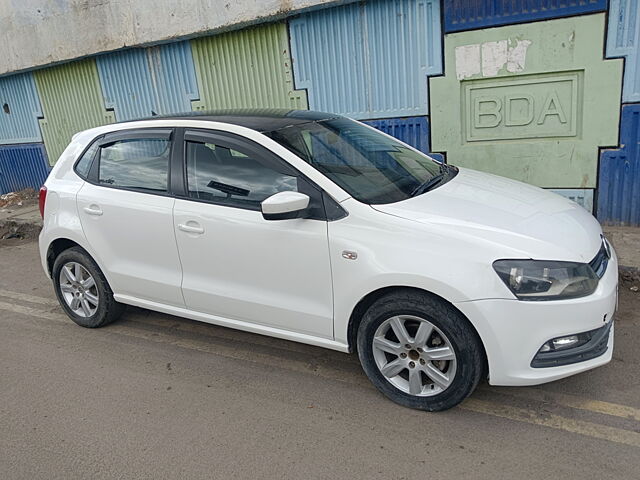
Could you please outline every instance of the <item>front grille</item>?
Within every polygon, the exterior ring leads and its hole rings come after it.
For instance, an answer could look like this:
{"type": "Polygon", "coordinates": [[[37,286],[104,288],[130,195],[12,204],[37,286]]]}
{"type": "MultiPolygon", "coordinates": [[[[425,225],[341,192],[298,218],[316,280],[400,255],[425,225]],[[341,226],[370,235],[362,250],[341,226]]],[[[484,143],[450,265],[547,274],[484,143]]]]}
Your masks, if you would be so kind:
{"type": "Polygon", "coordinates": [[[606,241],[603,237],[601,248],[597,254],[589,263],[589,264],[598,277],[602,278],[605,273],[607,268],[610,255],[609,251],[607,247],[606,241]]]}

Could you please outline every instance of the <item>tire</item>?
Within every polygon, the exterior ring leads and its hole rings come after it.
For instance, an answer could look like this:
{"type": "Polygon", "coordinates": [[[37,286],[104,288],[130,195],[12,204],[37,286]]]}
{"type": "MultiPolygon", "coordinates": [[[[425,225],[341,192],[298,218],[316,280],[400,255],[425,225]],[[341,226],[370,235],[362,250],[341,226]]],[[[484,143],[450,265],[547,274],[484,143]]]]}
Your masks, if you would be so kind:
{"type": "Polygon", "coordinates": [[[474,391],[483,373],[485,364],[483,347],[475,331],[464,316],[444,300],[426,293],[406,290],[391,293],[380,298],[366,311],[358,328],[357,339],[358,354],[364,371],[377,389],[391,400],[406,407],[428,411],[441,411],[449,409],[459,404],[474,391]],[[400,339],[404,335],[407,343],[403,345],[400,339]]]}
{"type": "Polygon", "coordinates": [[[115,301],[113,297],[113,293],[104,275],[93,259],[81,247],[73,247],[60,253],[55,260],[52,271],[52,278],[56,295],[60,304],[70,318],[77,324],[86,328],[96,328],[104,326],[118,319],[125,310],[125,306],[115,301]],[[73,281],[79,276],[80,281],[73,281]],[[73,301],[77,297],[77,304],[73,301]]]}

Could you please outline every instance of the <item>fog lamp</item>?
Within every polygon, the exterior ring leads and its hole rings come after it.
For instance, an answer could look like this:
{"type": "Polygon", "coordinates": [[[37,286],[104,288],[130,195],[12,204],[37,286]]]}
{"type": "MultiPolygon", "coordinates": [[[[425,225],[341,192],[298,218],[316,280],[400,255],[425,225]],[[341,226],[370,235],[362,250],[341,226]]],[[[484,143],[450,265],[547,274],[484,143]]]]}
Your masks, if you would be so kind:
{"type": "Polygon", "coordinates": [[[586,343],[590,337],[587,333],[583,334],[571,335],[563,337],[559,337],[548,341],[540,348],[539,352],[544,352],[557,351],[567,349],[586,343]]]}

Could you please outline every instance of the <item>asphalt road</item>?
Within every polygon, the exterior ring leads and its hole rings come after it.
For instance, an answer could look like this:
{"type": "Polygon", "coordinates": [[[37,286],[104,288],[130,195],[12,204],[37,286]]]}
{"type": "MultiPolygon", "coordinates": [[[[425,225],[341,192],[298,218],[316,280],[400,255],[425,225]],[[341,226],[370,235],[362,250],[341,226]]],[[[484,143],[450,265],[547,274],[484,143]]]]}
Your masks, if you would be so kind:
{"type": "Polygon", "coordinates": [[[622,289],[617,317],[615,358],[608,366],[537,388],[501,388],[484,385],[461,406],[444,413],[432,414],[405,409],[386,400],[369,384],[354,356],[213,326],[133,308],[119,322],[97,331],[80,328],[66,318],[56,303],[50,283],[40,269],[35,242],[0,248],[0,479],[151,478],[266,478],[513,479],[639,479],[640,471],[640,294],[622,289]]]}

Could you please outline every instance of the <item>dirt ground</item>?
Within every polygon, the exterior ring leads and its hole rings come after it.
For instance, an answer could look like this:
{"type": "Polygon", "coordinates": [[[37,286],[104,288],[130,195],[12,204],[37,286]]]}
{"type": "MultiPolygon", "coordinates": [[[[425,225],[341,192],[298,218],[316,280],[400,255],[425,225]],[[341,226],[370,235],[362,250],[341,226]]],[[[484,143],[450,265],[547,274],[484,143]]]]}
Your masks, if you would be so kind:
{"type": "Polygon", "coordinates": [[[38,193],[32,189],[27,189],[17,192],[11,192],[6,194],[0,195],[0,247],[24,244],[37,239],[41,227],[30,222],[21,222],[10,219],[6,220],[2,218],[18,209],[24,209],[30,206],[37,206],[38,202],[38,193]]]}

